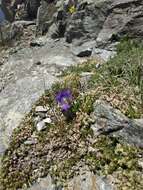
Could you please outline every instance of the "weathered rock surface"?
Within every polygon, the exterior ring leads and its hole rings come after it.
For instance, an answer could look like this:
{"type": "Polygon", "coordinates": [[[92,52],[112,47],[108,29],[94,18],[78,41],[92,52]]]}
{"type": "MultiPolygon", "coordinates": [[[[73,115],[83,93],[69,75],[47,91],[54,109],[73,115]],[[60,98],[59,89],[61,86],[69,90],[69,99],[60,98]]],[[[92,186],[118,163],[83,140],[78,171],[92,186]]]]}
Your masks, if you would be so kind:
{"type": "Polygon", "coordinates": [[[79,57],[86,57],[87,56],[88,57],[92,55],[92,53],[95,43],[95,41],[89,42],[91,41],[81,44],[83,45],[80,44],[76,46],[73,46],[72,50],[73,54],[79,57]]]}
{"type": "Polygon", "coordinates": [[[40,0],[30,0],[25,3],[26,5],[26,10],[29,18],[30,16],[31,20],[32,18],[36,18],[37,14],[38,7],[40,6],[40,0]]]}
{"type": "Polygon", "coordinates": [[[7,22],[8,23],[6,23],[1,27],[2,35],[0,37],[0,41],[3,41],[4,43],[8,41],[10,42],[10,41],[14,39],[16,40],[16,39],[18,40],[23,34],[24,26],[28,24],[32,24],[31,23],[21,22],[14,22],[11,24],[7,22]]]}
{"type": "Polygon", "coordinates": [[[102,29],[98,35],[97,40],[99,42],[106,43],[109,41],[114,41],[118,40],[121,36],[126,35],[133,37],[142,37],[143,35],[143,1],[137,0],[131,0],[117,1],[115,0],[111,5],[108,11],[108,16],[107,16],[103,26],[102,29]]]}
{"type": "Polygon", "coordinates": [[[15,19],[27,19],[25,20],[29,19],[27,20],[35,19],[37,15],[37,11],[39,6],[40,6],[40,0],[23,0],[25,1],[21,0],[15,0],[11,1],[11,7],[14,13],[15,19]]]}
{"type": "Polygon", "coordinates": [[[52,25],[53,21],[54,15],[57,9],[54,2],[51,1],[51,3],[46,2],[48,1],[43,1],[43,0],[41,2],[41,4],[38,10],[37,17],[37,34],[40,33],[42,34],[48,31],[49,27],[52,25]]]}
{"type": "Polygon", "coordinates": [[[101,1],[79,1],[79,3],[77,6],[77,10],[71,17],[68,24],[66,31],[66,35],[67,41],[72,41],[75,39],[80,39],[78,38],[87,39],[96,39],[97,41],[97,46],[102,44],[111,43],[115,41],[118,41],[119,38],[124,35],[128,35],[134,37],[142,37],[143,35],[143,2],[139,0],[127,0],[123,1],[113,0],[103,0],[101,1]]]}
{"type": "Polygon", "coordinates": [[[94,132],[95,136],[97,136],[101,134],[105,134],[113,136],[118,138],[122,141],[126,143],[132,144],[138,147],[143,148],[143,128],[142,123],[138,123],[133,120],[131,120],[129,119],[118,110],[115,109],[104,102],[102,101],[97,101],[94,106],[95,109],[93,115],[96,121],[94,125],[92,125],[92,128],[94,132]]]}
{"type": "Polygon", "coordinates": [[[55,189],[62,190],[112,190],[113,188],[112,186],[106,178],[95,175],[87,169],[83,168],[81,168],[79,175],[76,176],[72,179],[66,184],[66,187],[64,187],[60,185],[55,185],[52,180],[50,176],[47,177],[39,180],[39,182],[27,190],[57,190],[55,189]]]}
{"type": "Polygon", "coordinates": [[[51,33],[59,33],[58,38],[62,32],[67,42],[71,42],[75,43],[79,42],[83,42],[91,40],[96,40],[97,42],[95,45],[98,47],[102,45],[103,46],[107,45],[119,40],[121,36],[126,35],[133,37],[143,37],[143,2],[140,0],[127,0],[123,1],[113,0],[102,0],[98,1],[90,0],[91,1],[84,0],[74,1],[75,11],[72,13],[68,12],[72,1],[68,1],[64,2],[65,1],[49,2],[43,0],[38,12],[37,27],[44,30],[44,26],[48,30],[53,32],[51,33]],[[55,23],[56,27],[52,27],[55,23]]]}
{"type": "Polygon", "coordinates": [[[66,30],[65,36],[67,41],[70,42],[75,41],[73,40],[78,40],[81,38],[82,40],[91,39],[96,39],[104,23],[106,16],[109,4],[110,4],[110,1],[96,1],[92,0],[90,1],[79,1],[76,8],[76,12],[72,14],[69,20],[68,19],[68,24],[66,30]]]}

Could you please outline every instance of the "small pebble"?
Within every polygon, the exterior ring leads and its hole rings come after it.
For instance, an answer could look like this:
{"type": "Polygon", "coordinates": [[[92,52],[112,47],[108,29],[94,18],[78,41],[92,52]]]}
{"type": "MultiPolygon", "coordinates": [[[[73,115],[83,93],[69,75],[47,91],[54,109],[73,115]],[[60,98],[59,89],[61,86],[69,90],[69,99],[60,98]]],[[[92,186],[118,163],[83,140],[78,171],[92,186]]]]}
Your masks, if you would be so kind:
{"type": "Polygon", "coordinates": [[[37,123],[36,127],[38,131],[40,131],[48,127],[45,125],[48,124],[52,123],[52,120],[49,118],[47,118],[37,123]]]}
{"type": "Polygon", "coordinates": [[[36,126],[37,130],[37,131],[41,132],[40,131],[46,128],[45,122],[43,120],[39,122],[38,122],[36,126]]]}
{"type": "Polygon", "coordinates": [[[101,64],[99,63],[97,64],[96,64],[95,68],[96,66],[96,69],[100,68],[101,64]]]}
{"type": "Polygon", "coordinates": [[[43,120],[44,122],[49,124],[53,122],[52,121],[50,118],[47,118],[43,120]]]}
{"type": "Polygon", "coordinates": [[[37,106],[35,109],[36,112],[47,112],[47,108],[46,108],[42,106],[37,106]]]}
{"type": "Polygon", "coordinates": [[[38,142],[34,139],[30,139],[32,140],[28,140],[23,143],[26,145],[32,145],[37,143],[38,142]]]}

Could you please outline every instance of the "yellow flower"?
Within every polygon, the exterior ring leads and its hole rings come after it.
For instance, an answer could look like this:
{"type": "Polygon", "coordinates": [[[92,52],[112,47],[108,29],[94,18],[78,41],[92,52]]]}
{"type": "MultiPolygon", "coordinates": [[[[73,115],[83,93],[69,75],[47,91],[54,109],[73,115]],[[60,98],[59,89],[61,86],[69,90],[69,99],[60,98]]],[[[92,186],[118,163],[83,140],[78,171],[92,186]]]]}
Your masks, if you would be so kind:
{"type": "Polygon", "coordinates": [[[69,7],[69,12],[72,14],[76,12],[76,8],[73,4],[73,6],[69,7]]]}

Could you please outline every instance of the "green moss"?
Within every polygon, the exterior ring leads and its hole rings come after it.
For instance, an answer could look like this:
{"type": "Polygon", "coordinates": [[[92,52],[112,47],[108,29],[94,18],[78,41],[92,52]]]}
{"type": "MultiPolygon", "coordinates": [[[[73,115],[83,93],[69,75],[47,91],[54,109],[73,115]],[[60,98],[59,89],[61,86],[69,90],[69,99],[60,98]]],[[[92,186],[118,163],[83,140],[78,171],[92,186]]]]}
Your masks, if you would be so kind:
{"type": "Polygon", "coordinates": [[[127,189],[130,189],[129,186],[132,186],[132,189],[138,189],[142,187],[143,187],[142,179],[140,182],[137,178],[138,184],[135,183],[135,180],[133,176],[137,174],[142,175],[142,172],[138,164],[138,154],[142,152],[142,150],[140,150],[132,146],[128,145],[124,145],[119,142],[117,138],[112,138],[105,136],[103,136],[98,139],[98,141],[94,144],[94,148],[99,151],[97,151],[96,156],[95,153],[91,153],[87,154],[86,159],[86,161],[92,170],[97,172],[100,175],[116,175],[117,179],[116,185],[120,188],[118,189],[123,189],[127,187],[127,189]],[[123,184],[124,178],[126,175],[126,180],[123,184]]]}
{"type": "Polygon", "coordinates": [[[37,138],[39,143],[41,143],[45,144],[45,143],[47,140],[47,133],[51,130],[49,129],[57,127],[53,124],[47,124],[47,128],[43,131],[37,132],[36,134],[38,138],[37,138]]]}
{"type": "Polygon", "coordinates": [[[81,138],[85,140],[86,140],[86,139],[89,135],[92,136],[93,136],[93,132],[89,126],[86,126],[88,127],[83,127],[85,128],[81,129],[81,138]]]}
{"type": "Polygon", "coordinates": [[[25,140],[31,136],[34,130],[34,125],[33,118],[31,114],[30,112],[30,114],[26,116],[26,117],[22,122],[19,127],[15,129],[12,135],[10,144],[9,148],[10,147],[7,151],[12,151],[20,146],[25,140]]]}
{"type": "Polygon", "coordinates": [[[76,154],[75,153],[74,157],[69,157],[71,158],[66,159],[59,164],[60,163],[56,163],[52,168],[51,176],[55,179],[56,179],[61,182],[66,182],[67,179],[68,181],[68,179],[73,177],[75,172],[74,169],[71,169],[75,166],[76,166],[79,161],[80,161],[81,157],[80,155],[76,154]]]}
{"type": "Polygon", "coordinates": [[[93,104],[95,101],[95,96],[91,94],[90,95],[88,94],[82,94],[84,95],[79,95],[76,99],[76,100],[73,105],[72,110],[72,111],[76,113],[76,112],[80,111],[84,113],[90,114],[93,110],[93,104]]]}

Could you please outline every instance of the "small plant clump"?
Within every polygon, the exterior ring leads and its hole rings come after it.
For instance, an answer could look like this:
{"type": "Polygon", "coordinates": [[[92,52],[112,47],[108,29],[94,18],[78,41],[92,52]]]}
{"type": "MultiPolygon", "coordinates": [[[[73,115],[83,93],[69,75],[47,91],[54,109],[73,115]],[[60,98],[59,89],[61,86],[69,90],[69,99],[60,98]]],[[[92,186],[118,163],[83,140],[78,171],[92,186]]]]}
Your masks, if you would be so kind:
{"type": "Polygon", "coordinates": [[[119,140],[113,137],[109,138],[108,136],[102,136],[94,143],[93,147],[95,147],[97,151],[95,156],[95,153],[88,153],[86,156],[86,161],[92,171],[96,171],[99,175],[106,176],[112,175],[116,178],[115,183],[118,190],[123,189],[138,190],[142,189],[143,185],[143,181],[142,169],[139,165],[138,163],[139,155],[142,154],[142,150],[140,150],[132,146],[128,145],[121,144],[119,140]]]}
{"type": "MultiPolygon", "coordinates": [[[[125,44],[124,40],[119,46],[117,55],[106,64],[97,70],[94,61],[88,62],[79,66],[71,68],[71,74],[66,71],[63,76],[63,82],[54,84],[50,90],[45,91],[45,94],[36,102],[31,111],[25,118],[17,129],[14,130],[9,147],[2,158],[2,166],[0,172],[0,178],[1,190],[16,190],[23,187],[28,187],[39,178],[46,176],[50,174],[55,181],[60,181],[64,183],[69,179],[73,177],[78,169],[78,163],[80,162],[87,165],[95,173],[106,176],[114,176],[114,183],[119,190],[122,189],[139,190],[143,188],[143,168],[140,167],[138,160],[142,154],[142,150],[127,144],[122,144],[119,139],[108,136],[100,136],[95,138],[92,130],[90,126],[96,122],[92,117],[93,103],[98,99],[104,99],[115,107],[119,109],[128,116],[132,118],[140,117],[143,112],[141,105],[142,101],[141,91],[142,87],[140,72],[142,55],[142,48],[135,43],[128,41],[125,44]],[[37,131],[36,124],[37,114],[35,110],[37,106],[42,106],[47,109],[46,113],[50,118],[52,122],[46,124],[45,130],[37,131]],[[88,81],[88,85],[85,89],[83,85],[82,87],[80,74],[87,71],[94,73],[88,81]],[[90,146],[95,151],[89,151],[90,146]],[[138,55],[138,59],[135,59],[135,54],[138,55]]],[[[37,117],[43,117],[43,115],[37,117]]]]}

